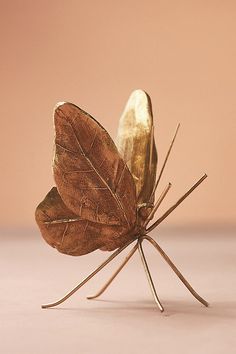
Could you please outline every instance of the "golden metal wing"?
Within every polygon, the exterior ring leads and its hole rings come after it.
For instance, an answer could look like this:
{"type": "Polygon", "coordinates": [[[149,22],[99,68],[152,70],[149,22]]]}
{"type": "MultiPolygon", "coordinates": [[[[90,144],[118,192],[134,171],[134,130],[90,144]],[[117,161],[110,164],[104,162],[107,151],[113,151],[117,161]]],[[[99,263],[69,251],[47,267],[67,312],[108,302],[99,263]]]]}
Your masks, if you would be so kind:
{"type": "Polygon", "coordinates": [[[136,189],[138,205],[146,203],[153,202],[151,195],[155,184],[157,163],[157,154],[154,137],[154,132],[152,110],[150,97],[144,91],[139,89],[132,92],[126,105],[119,122],[117,138],[116,142],[119,152],[125,161],[134,179],[136,189]]]}

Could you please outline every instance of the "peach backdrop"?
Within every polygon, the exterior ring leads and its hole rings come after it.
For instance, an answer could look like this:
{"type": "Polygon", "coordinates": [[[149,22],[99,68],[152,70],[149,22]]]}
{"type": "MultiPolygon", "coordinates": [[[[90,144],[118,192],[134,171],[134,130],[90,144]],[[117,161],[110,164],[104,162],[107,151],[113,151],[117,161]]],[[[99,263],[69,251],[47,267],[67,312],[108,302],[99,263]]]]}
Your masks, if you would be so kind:
{"type": "Polygon", "coordinates": [[[77,104],[98,119],[114,138],[119,117],[131,90],[138,88],[146,90],[152,98],[159,158],[161,162],[177,123],[181,122],[181,129],[172,155],[163,179],[162,187],[170,180],[173,184],[172,190],[163,206],[163,210],[176,200],[197,179],[206,171],[209,175],[208,179],[168,220],[169,225],[234,224],[236,215],[235,196],[236,74],[236,2],[228,0],[183,1],[150,0],[142,1],[36,1],[17,0],[1,3],[1,118],[1,205],[0,222],[2,226],[34,226],[34,208],[52,186],[51,166],[53,139],[52,109],[57,101],[70,101],[77,104]]]}

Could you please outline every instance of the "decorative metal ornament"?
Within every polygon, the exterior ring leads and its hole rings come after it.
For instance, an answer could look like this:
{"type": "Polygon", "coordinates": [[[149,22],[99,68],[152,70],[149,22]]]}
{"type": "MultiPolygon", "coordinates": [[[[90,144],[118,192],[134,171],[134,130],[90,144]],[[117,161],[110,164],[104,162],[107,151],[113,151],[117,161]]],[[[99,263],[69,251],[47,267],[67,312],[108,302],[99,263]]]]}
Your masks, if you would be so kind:
{"type": "Polygon", "coordinates": [[[156,304],[162,312],[164,310],[156,291],[142,246],[142,241],[146,240],[153,245],[196,299],[208,307],[208,303],[198,295],[156,241],[147,234],[155,228],[207,177],[206,173],[171,207],[160,217],[149,226],[158,208],[171,187],[170,182],[155,202],[155,194],[177,134],[179,125],[176,130],[158,177],[156,179],[157,160],[151,104],[149,96],[143,90],[136,90],[131,94],[120,120],[116,146],[107,132],[95,119],[78,107],[70,103],[60,103],[56,106],[54,115],[55,131],[55,148],[53,166],[54,177],[57,187],[53,187],[36,209],[36,221],[46,242],[59,251],[69,255],[78,256],[86,254],[98,249],[110,251],[114,251],[109,258],[105,261],[86,278],[60,300],[46,305],[42,305],[42,308],[57,306],[67,299],[124,250],[134,241],[134,246],[121,265],[104,286],[96,295],[88,297],[89,300],[100,296],[110,284],[138,249],[156,304]]]}

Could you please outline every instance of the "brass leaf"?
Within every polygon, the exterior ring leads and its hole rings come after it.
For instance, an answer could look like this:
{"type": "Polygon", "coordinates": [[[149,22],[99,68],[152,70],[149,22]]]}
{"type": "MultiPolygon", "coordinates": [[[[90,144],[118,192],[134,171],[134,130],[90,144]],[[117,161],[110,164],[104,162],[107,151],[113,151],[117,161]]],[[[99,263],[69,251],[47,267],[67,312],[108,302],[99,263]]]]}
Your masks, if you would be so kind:
{"type": "Polygon", "coordinates": [[[136,221],[136,196],[135,187],[132,176],[124,161],[120,156],[114,143],[107,132],[98,122],[85,112],[75,105],[68,103],[64,103],[56,107],[54,118],[56,135],[55,140],[55,154],[53,168],[55,181],[59,192],[66,206],[77,215],[84,219],[104,224],[119,225],[126,227],[127,231],[133,227],[136,221]]]}
{"type": "Polygon", "coordinates": [[[83,255],[98,249],[111,251],[119,247],[133,239],[133,232],[129,233],[125,228],[120,225],[107,225],[90,221],[79,217],[67,208],[59,194],[56,187],[53,187],[42,202],[37,206],[35,215],[37,223],[43,236],[47,243],[58,250],[59,252],[75,256],[83,255]]]}
{"type": "Polygon", "coordinates": [[[150,202],[150,198],[155,184],[157,163],[157,153],[154,138],[153,129],[153,118],[152,114],[151,101],[148,95],[143,90],[135,90],[130,96],[123,113],[120,119],[117,138],[117,146],[120,153],[130,170],[135,182],[137,195],[137,202],[139,205],[150,202]]]}
{"type": "Polygon", "coordinates": [[[70,103],[62,103],[57,105],[54,116],[55,130],[55,150],[53,166],[54,176],[57,187],[52,189],[36,209],[36,220],[46,241],[61,252],[72,255],[82,255],[98,249],[111,251],[123,245],[136,237],[137,221],[136,204],[136,191],[132,175],[106,130],[92,117],[78,107],[70,103]]]}

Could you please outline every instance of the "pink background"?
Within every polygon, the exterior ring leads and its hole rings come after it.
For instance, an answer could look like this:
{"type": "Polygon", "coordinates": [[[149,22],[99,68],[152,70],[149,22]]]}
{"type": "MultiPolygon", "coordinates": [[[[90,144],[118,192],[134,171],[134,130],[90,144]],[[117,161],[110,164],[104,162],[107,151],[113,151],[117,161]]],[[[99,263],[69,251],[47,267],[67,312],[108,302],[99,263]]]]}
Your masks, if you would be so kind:
{"type": "Polygon", "coordinates": [[[236,221],[235,190],[236,74],[235,16],[236,6],[235,1],[131,1],[34,1],[18,0],[1,3],[1,113],[1,199],[3,207],[0,216],[0,223],[4,226],[34,226],[34,209],[53,184],[51,165],[54,133],[52,119],[53,106],[59,101],[71,101],[86,110],[100,121],[115,139],[119,116],[132,89],[142,88],[150,94],[153,104],[156,138],[161,162],[177,123],[181,122],[181,129],[163,180],[163,186],[170,181],[174,184],[172,190],[163,206],[163,210],[176,200],[189,186],[206,171],[210,176],[194,195],[169,218],[168,225],[231,224],[236,221]]]}
{"type": "Polygon", "coordinates": [[[232,0],[151,0],[101,1],[61,0],[55,1],[7,0],[1,1],[0,12],[1,59],[0,152],[1,169],[0,256],[0,352],[6,354],[88,354],[150,354],[154,353],[163,354],[235,354],[236,342],[235,226],[236,216],[235,158],[236,144],[236,2],[232,0]],[[54,183],[51,170],[54,136],[52,114],[54,105],[59,101],[71,101],[93,115],[115,138],[118,121],[130,92],[140,87],[150,94],[153,104],[156,137],[160,166],[178,121],[181,128],[158,193],[170,180],[173,186],[162,206],[159,215],[171,205],[206,171],[210,177],[152,234],[197,291],[210,302],[210,308],[205,308],[192,297],[153,248],[144,246],[158,294],[166,310],[162,315],[153,302],[138,255],[134,257],[99,301],[86,301],[86,295],[95,293],[125,257],[125,253],[67,302],[52,310],[41,310],[40,304],[56,300],[78,283],[110,254],[97,251],[83,257],[68,257],[55,251],[44,242],[34,221],[34,210],[54,183]]]}

